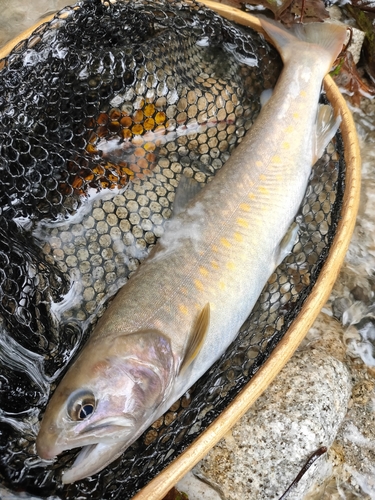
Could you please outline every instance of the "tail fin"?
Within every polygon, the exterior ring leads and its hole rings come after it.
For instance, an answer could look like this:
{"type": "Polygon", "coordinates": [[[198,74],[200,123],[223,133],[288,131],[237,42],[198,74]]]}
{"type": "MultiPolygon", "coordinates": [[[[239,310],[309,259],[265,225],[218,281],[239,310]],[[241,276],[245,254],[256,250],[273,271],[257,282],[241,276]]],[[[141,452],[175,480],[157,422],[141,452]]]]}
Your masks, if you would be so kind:
{"type": "MultiPolygon", "coordinates": [[[[299,24],[294,25],[292,29],[288,30],[278,22],[269,19],[263,16],[259,16],[262,27],[274,43],[285,63],[298,52],[298,45],[303,42],[316,45],[323,48],[329,62],[328,72],[336,58],[341,51],[346,38],[347,30],[345,26],[331,23],[310,23],[305,25],[299,24]]],[[[313,50],[313,47],[309,47],[309,51],[313,50]]]]}

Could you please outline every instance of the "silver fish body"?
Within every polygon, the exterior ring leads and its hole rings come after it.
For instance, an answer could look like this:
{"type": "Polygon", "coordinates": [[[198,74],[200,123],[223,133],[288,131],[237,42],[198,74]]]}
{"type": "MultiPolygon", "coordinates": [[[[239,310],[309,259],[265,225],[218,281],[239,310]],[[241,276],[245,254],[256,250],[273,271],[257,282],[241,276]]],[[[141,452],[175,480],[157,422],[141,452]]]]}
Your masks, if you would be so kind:
{"type": "Polygon", "coordinates": [[[285,66],[272,96],[264,106],[254,125],[217,175],[169,222],[166,230],[152,253],[117,295],[99,322],[88,342],[56,390],[45,413],[37,441],[38,452],[42,458],[52,458],[64,450],[84,446],[73,467],[64,474],[63,481],[68,483],[96,473],[115,459],[155,420],[205,372],[230,344],[252,309],[267,280],[282,257],[284,239],[301,203],[313,164],[337,129],[338,121],[318,105],[321,83],[341,48],[346,34],[344,28],[321,24],[298,29],[295,36],[274,23],[264,20],[261,24],[274,41],[283,58],[285,66]],[[326,124],[317,129],[317,116],[326,124]]]}

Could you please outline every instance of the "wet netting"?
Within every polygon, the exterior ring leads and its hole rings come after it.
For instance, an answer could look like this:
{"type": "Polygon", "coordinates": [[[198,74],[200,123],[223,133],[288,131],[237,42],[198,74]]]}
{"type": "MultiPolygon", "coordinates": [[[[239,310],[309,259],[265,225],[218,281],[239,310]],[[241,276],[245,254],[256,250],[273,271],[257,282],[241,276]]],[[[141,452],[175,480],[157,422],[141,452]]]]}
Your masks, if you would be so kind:
{"type": "Polygon", "coordinates": [[[152,0],[105,2],[90,0],[60,11],[52,21],[39,27],[28,39],[18,44],[0,65],[0,483],[12,491],[24,491],[41,496],[55,495],[62,499],[129,499],[177,456],[216,418],[270,355],[298,313],[316,281],[333,239],[340,213],[345,175],[342,140],[338,133],[314,168],[298,218],[299,240],[291,253],[272,275],[252,313],[233,345],[199,382],[118,459],[94,477],[63,487],[60,481],[63,469],[74,461],[75,451],[65,452],[53,463],[44,462],[36,456],[35,443],[39,422],[51,393],[112,297],[134,271],[163,232],[163,222],[170,217],[176,188],[182,174],[204,184],[221,167],[258,115],[260,92],[274,85],[282,65],[277,54],[256,32],[234,25],[198,4],[152,0]]]}

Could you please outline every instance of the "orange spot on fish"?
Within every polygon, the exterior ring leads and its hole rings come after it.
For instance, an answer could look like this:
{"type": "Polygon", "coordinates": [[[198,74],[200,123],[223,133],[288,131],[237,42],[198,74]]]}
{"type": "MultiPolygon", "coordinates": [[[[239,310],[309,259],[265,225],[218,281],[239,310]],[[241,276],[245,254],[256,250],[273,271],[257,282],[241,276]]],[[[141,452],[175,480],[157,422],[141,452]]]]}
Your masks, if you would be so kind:
{"type": "Polygon", "coordinates": [[[261,194],[269,194],[269,190],[265,187],[263,186],[259,186],[259,188],[258,189],[261,194]]]}
{"type": "Polygon", "coordinates": [[[274,164],[279,164],[281,163],[281,159],[280,156],[276,155],[272,157],[271,162],[274,164]]]}
{"type": "Polygon", "coordinates": [[[230,242],[225,238],[221,238],[220,241],[222,245],[228,248],[232,246],[230,242]]]}
{"type": "Polygon", "coordinates": [[[226,264],[227,269],[231,271],[233,271],[234,270],[236,266],[235,266],[234,262],[230,261],[226,264]]]}
{"type": "Polygon", "coordinates": [[[292,125],[288,125],[290,126],[286,127],[285,131],[286,133],[290,133],[294,132],[294,127],[292,125]]]}
{"type": "Polygon", "coordinates": [[[178,306],[180,311],[185,315],[189,314],[188,313],[188,308],[183,304],[179,304],[179,306],[178,306]]]}
{"type": "Polygon", "coordinates": [[[241,242],[243,241],[243,237],[241,233],[236,232],[235,234],[234,232],[234,238],[237,242],[241,242]]]}
{"type": "Polygon", "coordinates": [[[263,162],[259,160],[258,159],[255,163],[257,167],[261,167],[263,164],[263,162]]]}
{"type": "Polygon", "coordinates": [[[212,245],[211,250],[213,251],[211,252],[217,253],[218,251],[218,247],[216,245],[212,245]]]}
{"type": "Polygon", "coordinates": [[[250,194],[249,192],[248,198],[251,200],[255,200],[256,198],[255,194],[252,192],[250,194]]]}
{"type": "Polygon", "coordinates": [[[306,96],[307,98],[307,94],[306,91],[302,90],[301,89],[300,96],[305,98],[306,96]]]}
{"type": "Polygon", "coordinates": [[[213,268],[215,269],[219,269],[219,264],[215,261],[211,261],[211,263],[210,263],[213,268]]]}
{"type": "Polygon", "coordinates": [[[259,176],[259,180],[263,181],[266,180],[266,176],[264,174],[260,174],[259,176]]]}
{"type": "Polygon", "coordinates": [[[247,220],[242,218],[237,218],[236,222],[240,227],[247,228],[249,227],[249,224],[247,220]]]}
{"type": "Polygon", "coordinates": [[[288,142],[283,142],[282,144],[282,148],[288,150],[286,149],[290,149],[290,143],[288,142]]]}
{"type": "Polygon", "coordinates": [[[300,114],[296,112],[294,113],[292,114],[294,115],[292,115],[294,119],[299,119],[300,118],[300,114]]]}
{"type": "Polygon", "coordinates": [[[251,207],[250,206],[250,205],[245,203],[241,203],[239,206],[241,210],[246,211],[244,212],[249,212],[251,207]]]}
{"type": "Polygon", "coordinates": [[[194,284],[197,289],[197,290],[202,291],[204,290],[204,286],[202,282],[200,280],[196,279],[194,280],[194,284]]]}
{"type": "Polygon", "coordinates": [[[226,287],[225,283],[221,280],[219,282],[219,288],[222,290],[224,290],[226,287]]]}
{"type": "Polygon", "coordinates": [[[209,272],[205,267],[201,266],[199,269],[200,273],[204,276],[206,276],[210,273],[209,272]]]}

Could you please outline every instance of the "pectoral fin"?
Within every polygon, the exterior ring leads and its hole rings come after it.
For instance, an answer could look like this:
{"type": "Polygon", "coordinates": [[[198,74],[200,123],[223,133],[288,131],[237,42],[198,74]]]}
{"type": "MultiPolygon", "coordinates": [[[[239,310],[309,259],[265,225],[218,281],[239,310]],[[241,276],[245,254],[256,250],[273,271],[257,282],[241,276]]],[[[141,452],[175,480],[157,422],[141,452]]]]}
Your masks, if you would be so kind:
{"type": "Polygon", "coordinates": [[[260,103],[262,108],[263,108],[265,104],[269,101],[272,96],[273,93],[273,89],[265,89],[267,90],[263,90],[260,96],[260,103]]]}
{"type": "Polygon", "coordinates": [[[318,110],[316,124],[315,144],[315,148],[313,162],[314,163],[322,156],[324,151],[330,140],[334,137],[341,122],[341,116],[339,115],[335,116],[333,108],[329,105],[320,104],[318,110]]]}
{"type": "Polygon", "coordinates": [[[206,335],[208,331],[210,320],[210,305],[208,302],[199,314],[194,324],[190,335],[186,345],[184,356],[182,362],[180,366],[179,374],[187,368],[191,364],[198,354],[203,346],[205,341],[206,335]]]}
{"type": "Polygon", "coordinates": [[[297,241],[298,235],[299,225],[294,221],[289,228],[287,232],[281,241],[279,246],[277,249],[275,256],[275,264],[274,268],[276,269],[281,263],[285,258],[292,250],[297,241]]]}
{"type": "Polygon", "coordinates": [[[182,174],[179,184],[177,188],[173,205],[173,216],[177,215],[184,210],[190,201],[194,198],[202,188],[202,184],[191,178],[188,178],[183,175],[182,174]]]}

